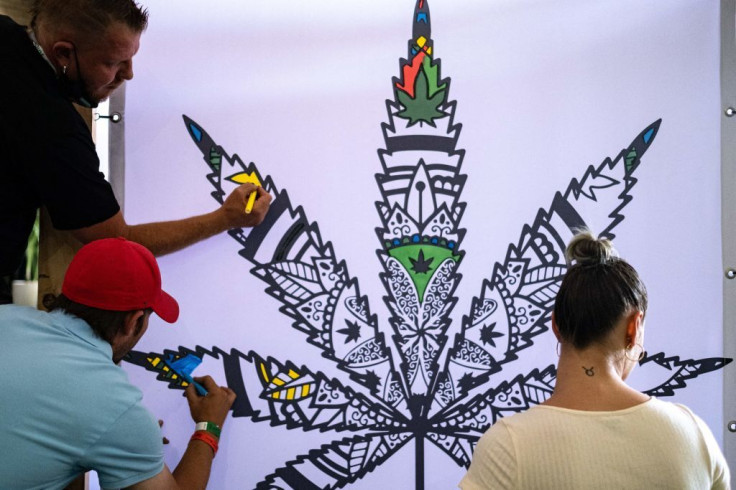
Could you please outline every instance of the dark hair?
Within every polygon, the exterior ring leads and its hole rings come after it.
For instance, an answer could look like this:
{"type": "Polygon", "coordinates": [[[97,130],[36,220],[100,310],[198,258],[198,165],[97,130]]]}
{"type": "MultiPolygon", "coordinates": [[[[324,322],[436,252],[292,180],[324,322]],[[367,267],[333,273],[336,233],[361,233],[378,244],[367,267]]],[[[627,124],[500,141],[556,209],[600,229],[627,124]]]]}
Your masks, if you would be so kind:
{"type": "Polygon", "coordinates": [[[554,308],[555,320],[563,340],[571,343],[575,348],[583,349],[596,342],[602,341],[625,315],[638,310],[646,313],[648,300],[646,288],[635,269],[623,259],[619,258],[610,241],[606,239],[597,239],[587,230],[573,237],[565,252],[569,268],[563,280],[556,298],[554,308]]]}
{"type": "MultiPolygon", "coordinates": [[[[58,309],[62,310],[83,320],[88,323],[95,333],[104,340],[111,343],[117,334],[124,325],[126,317],[131,313],[140,310],[124,311],[115,311],[105,310],[88,306],[72,301],[63,294],[59,294],[49,309],[51,311],[58,309]]],[[[144,318],[154,310],[148,309],[143,310],[147,313],[141,319],[136,327],[137,331],[142,327],[144,318]]]]}
{"type": "Polygon", "coordinates": [[[31,26],[35,28],[40,21],[49,25],[69,29],[88,40],[100,37],[112,23],[117,22],[123,23],[136,33],[143,32],[147,26],[148,18],[147,10],[141,7],[133,0],[35,0],[30,10],[31,18],[31,26]]]}

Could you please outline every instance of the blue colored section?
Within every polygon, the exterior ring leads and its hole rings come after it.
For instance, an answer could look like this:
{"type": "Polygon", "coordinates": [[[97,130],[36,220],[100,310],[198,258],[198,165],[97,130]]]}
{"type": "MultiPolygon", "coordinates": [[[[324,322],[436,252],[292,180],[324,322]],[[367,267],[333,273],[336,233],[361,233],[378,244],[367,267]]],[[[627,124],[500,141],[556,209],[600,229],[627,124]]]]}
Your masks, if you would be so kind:
{"type": "Polygon", "coordinates": [[[175,360],[173,355],[169,355],[166,361],[167,365],[181,376],[186,377],[190,377],[194,369],[202,362],[200,358],[191,354],[186,354],[188,355],[175,360]]]}
{"type": "Polygon", "coordinates": [[[206,389],[194,380],[191,375],[192,371],[201,363],[201,358],[198,357],[191,354],[188,354],[180,359],[174,360],[174,356],[170,354],[165,362],[171,369],[181,377],[185,379],[188,383],[193,384],[196,390],[201,396],[205,396],[207,393],[206,389]]]}
{"type": "Polygon", "coordinates": [[[423,21],[425,23],[427,23],[427,14],[423,12],[417,14],[416,22],[418,23],[421,21],[423,21]]]}
{"type": "Polygon", "coordinates": [[[644,142],[648,144],[654,132],[654,128],[651,128],[644,134],[643,139],[644,137],[644,142]]]}
{"type": "Polygon", "coordinates": [[[190,131],[194,137],[198,142],[200,142],[202,138],[202,131],[195,125],[190,123],[189,127],[190,131]]]}

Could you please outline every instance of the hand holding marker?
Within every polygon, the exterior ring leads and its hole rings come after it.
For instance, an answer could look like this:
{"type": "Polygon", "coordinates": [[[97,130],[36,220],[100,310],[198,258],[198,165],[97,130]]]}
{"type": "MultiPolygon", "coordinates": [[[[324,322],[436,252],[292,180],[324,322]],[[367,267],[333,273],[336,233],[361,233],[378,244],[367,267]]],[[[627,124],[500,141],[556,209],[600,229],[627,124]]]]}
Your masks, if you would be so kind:
{"type": "MultiPolygon", "coordinates": [[[[239,184],[251,183],[258,187],[261,187],[261,183],[257,177],[255,172],[251,172],[250,174],[244,172],[232,176],[226,179],[239,184]]],[[[257,195],[257,190],[255,190],[249,194],[246,204],[245,209],[245,214],[250,214],[253,209],[257,195]]]]}

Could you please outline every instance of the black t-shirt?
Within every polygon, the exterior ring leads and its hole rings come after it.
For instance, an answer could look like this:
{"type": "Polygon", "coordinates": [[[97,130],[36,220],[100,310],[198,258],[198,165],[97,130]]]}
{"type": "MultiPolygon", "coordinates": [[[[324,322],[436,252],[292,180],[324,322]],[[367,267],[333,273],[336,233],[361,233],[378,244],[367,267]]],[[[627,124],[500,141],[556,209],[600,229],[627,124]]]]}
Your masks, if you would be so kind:
{"type": "Polygon", "coordinates": [[[115,215],[120,209],[110,186],[99,169],[99,160],[88,128],[71,103],[62,95],[54,70],[35,48],[24,28],[5,16],[0,16],[0,127],[0,275],[13,273],[20,264],[37,209],[42,205],[47,207],[54,227],[63,230],[79,229],[99,223],[115,215]]]}

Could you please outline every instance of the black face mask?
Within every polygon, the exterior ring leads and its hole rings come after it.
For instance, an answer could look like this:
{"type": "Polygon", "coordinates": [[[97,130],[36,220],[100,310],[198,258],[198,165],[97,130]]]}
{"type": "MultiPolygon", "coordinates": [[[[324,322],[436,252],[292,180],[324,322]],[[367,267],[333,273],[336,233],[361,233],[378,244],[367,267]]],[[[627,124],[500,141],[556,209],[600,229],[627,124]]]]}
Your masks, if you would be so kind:
{"type": "Polygon", "coordinates": [[[75,81],[69,79],[65,71],[62,72],[59,77],[59,82],[62,93],[68,98],[74,102],[84,107],[91,108],[96,108],[100,102],[91,97],[89,94],[81,72],[81,68],[78,60],[76,47],[72,42],[77,70],[77,80],[75,81]]]}

